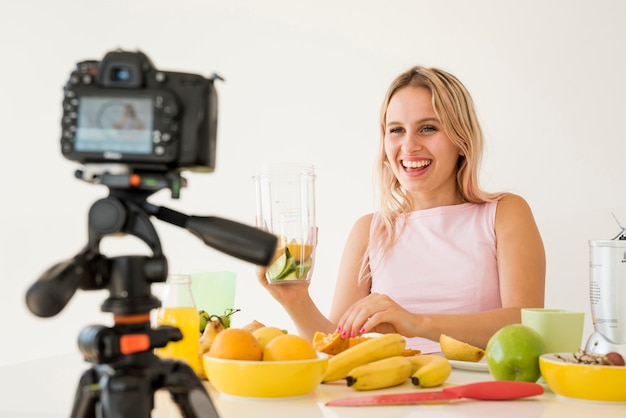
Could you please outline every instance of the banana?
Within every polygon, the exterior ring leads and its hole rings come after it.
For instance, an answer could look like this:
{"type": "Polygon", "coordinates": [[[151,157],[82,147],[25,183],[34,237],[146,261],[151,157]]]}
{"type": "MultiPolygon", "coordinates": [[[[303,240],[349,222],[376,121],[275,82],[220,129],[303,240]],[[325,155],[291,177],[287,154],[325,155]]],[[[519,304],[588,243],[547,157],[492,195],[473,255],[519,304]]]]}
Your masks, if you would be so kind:
{"type": "Polygon", "coordinates": [[[439,341],[442,351],[445,357],[450,360],[456,360],[472,362],[478,362],[483,358],[486,352],[482,348],[474,346],[441,333],[439,341]]]}
{"type": "Polygon", "coordinates": [[[348,373],[358,366],[389,357],[401,355],[405,347],[406,343],[405,339],[399,334],[395,333],[390,333],[366,340],[343,351],[329,359],[327,368],[321,382],[327,382],[344,379],[348,376],[348,373]]]}
{"type": "Polygon", "coordinates": [[[350,371],[346,377],[347,385],[357,390],[371,390],[385,388],[395,386],[404,383],[411,376],[412,364],[405,356],[394,356],[371,362],[357,367],[350,371]]]}
{"type": "Polygon", "coordinates": [[[450,363],[445,357],[437,355],[416,355],[418,356],[406,357],[412,365],[411,381],[414,385],[426,388],[435,387],[444,383],[450,375],[452,370],[450,363]]]}

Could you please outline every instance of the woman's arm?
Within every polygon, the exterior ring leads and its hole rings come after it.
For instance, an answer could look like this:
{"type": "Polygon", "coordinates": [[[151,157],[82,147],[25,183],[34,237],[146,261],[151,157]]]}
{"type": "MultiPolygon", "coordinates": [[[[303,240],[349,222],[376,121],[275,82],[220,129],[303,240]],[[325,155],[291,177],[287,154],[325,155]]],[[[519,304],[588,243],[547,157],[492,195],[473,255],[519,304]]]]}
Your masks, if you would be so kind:
{"type": "MultiPolygon", "coordinates": [[[[330,318],[333,323],[337,324],[344,312],[357,301],[369,295],[370,291],[371,280],[359,280],[361,267],[366,253],[369,240],[370,226],[373,214],[369,214],[362,217],[354,224],[346,242],[342,256],[337,277],[330,318]]],[[[368,274],[370,268],[367,268],[363,274],[368,274]]]]}
{"type": "Polygon", "coordinates": [[[340,320],[339,325],[353,332],[358,331],[398,332],[408,337],[419,336],[437,341],[442,333],[480,347],[485,347],[490,337],[499,329],[507,324],[520,322],[520,309],[526,307],[542,307],[544,303],[545,285],[545,254],[543,244],[531,210],[524,199],[516,195],[507,194],[498,203],[496,214],[495,227],[497,246],[496,252],[499,274],[502,308],[473,314],[415,314],[407,311],[398,305],[386,295],[372,294],[360,300],[348,310],[340,320]]]}
{"type": "Polygon", "coordinates": [[[531,210],[526,201],[517,195],[507,194],[498,203],[496,214],[495,227],[497,250],[496,254],[498,267],[502,308],[475,314],[461,315],[423,315],[420,322],[424,331],[421,335],[438,341],[439,334],[444,333],[477,346],[485,347],[490,337],[499,329],[508,324],[521,322],[521,307],[544,307],[546,263],[543,243],[531,210]]]}
{"type": "Polygon", "coordinates": [[[337,330],[336,321],[346,309],[356,301],[369,293],[369,282],[360,284],[358,278],[361,260],[366,248],[369,237],[369,223],[371,219],[371,214],[357,220],[348,237],[340,264],[339,272],[334,295],[330,319],[326,318],[313,301],[308,291],[309,283],[293,283],[269,284],[265,276],[265,268],[259,267],[257,271],[258,280],[283,307],[297,327],[299,334],[311,340],[316,331],[331,333],[337,330]]]}

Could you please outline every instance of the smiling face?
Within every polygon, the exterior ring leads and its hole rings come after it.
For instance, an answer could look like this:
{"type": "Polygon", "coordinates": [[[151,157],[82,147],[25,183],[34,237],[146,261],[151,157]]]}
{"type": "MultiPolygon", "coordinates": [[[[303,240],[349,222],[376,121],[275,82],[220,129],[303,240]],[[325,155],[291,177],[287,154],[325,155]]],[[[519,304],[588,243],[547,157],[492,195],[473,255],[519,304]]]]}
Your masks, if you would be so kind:
{"type": "Polygon", "coordinates": [[[384,149],[392,171],[412,201],[414,209],[424,209],[439,206],[461,203],[457,187],[456,176],[459,151],[443,130],[443,126],[433,109],[430,90],[424,87],[415,87],[409,86],[398,89],[390,99],[386,112],[384,139],[384,149]]]}

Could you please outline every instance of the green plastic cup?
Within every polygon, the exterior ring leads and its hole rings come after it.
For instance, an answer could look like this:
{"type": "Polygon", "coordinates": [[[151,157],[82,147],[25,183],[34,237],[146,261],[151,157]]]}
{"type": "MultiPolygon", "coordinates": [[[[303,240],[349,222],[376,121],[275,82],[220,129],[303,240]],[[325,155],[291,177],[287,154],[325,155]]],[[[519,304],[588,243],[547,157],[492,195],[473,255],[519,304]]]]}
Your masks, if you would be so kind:
{"type": "Polygon", "coordinates": [[[199,271],[191,274],[191,289],[195,304],[198,310],[203,310],[212,315],[222,316],[228,309],[234,309],[236,282],[236,273],[229,271],[199,271]]]}

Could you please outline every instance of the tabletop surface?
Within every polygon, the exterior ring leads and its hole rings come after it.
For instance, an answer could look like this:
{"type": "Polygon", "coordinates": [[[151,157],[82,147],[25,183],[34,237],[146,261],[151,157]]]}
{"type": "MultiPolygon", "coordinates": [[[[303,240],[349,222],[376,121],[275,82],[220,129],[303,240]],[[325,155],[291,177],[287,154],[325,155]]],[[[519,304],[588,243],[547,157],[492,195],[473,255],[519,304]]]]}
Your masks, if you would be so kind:
{"type": "MultiPolygon", "coordinates": [[[[341,397],[416,391],[408,381],[403,385],[386,389],[359,393],[340,382],[320,385],[311,395],[289,399],[243,399],[221,395],[206,381],[205,385],[221,418],[253,416],[257,418],[284,416],[303,418],[345,418],[356,417],[363,418],[384,416],[388,418],[410,417],[449,418],[457,417],[482,418],[497,417],[516,418],[537,417],[548,418],[555,417],[581,418],[596,417],[609,418],[626,417],[626,403],[609,403],[567,399],[554,394],[544,384],[545,392],[542,396],[513,401],[483,401],[463,400],[445,404],[348,407],[326,407],[325,402],[341,397]]],[[[44,359],[0,367],[0,418],[57,418],[69,416],[81,372],[89,367],[76,352],[44,359]]],[[[154,398],[155,407],[152,418],[175,418],[181,416],[166,391],[158,391],[154,398]]],[[[493,379],[489,373],[454,369],[445,386],[462,384],[493,379]]]]}

